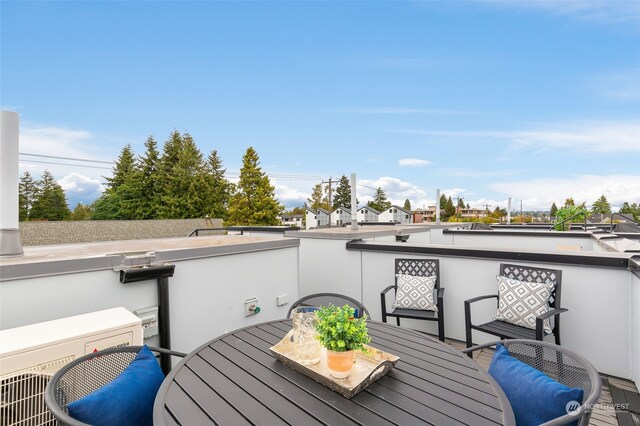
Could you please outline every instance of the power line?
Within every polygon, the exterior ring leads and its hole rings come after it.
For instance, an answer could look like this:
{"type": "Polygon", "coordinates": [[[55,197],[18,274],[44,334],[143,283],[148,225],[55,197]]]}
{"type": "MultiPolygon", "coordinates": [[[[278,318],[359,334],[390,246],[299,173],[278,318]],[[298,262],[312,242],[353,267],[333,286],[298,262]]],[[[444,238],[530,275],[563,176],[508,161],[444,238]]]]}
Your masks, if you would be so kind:
{"type": "Polygon", "coordinates": [[[76,164],[67,163],[49,162],[45,161],[29,160],[22,160],[20,161],[31,163],[47,164],[54,165],[59,165],[77,167],[91,168],[94,169],[112,170],[111,168],[95,166],[76,164]]]}
{"type": "Polygon", "coordinates": [[[88,159],[76,158],[70,157],[54,156],[38,154],[24,153],[19,153],[20,155],[27,156],[58,159],[76,161],[90,162],[95,163],[110,164],[114,164],[114,161],[108,161],[88,159]]]}

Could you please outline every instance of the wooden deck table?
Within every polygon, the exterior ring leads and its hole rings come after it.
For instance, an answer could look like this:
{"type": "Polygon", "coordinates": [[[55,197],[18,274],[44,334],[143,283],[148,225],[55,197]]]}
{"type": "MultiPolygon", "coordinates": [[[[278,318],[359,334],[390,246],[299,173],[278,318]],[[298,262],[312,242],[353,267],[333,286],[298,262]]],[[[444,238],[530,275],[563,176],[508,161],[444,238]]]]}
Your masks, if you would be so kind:
{"type": "Polygon", "coordinates": [[[279,342],[291,328],[291,320],[278,320],[248,327],[223,335],[199,347],[182,360],[165,379],[155,400],[154,425],[241,425],[245,424],[268,425],[311,425],[318,424],[343,425],[422,424],[445,425],[514,425],[515,421],[508,401],[499,387],[480,367],[459,351],[422,333],[391,325],[369,321],[369,333],[372,339],[371,345],[401,358],[393,370],[350,400],[277,361],[269,352],[269,348],[279,342]]]}

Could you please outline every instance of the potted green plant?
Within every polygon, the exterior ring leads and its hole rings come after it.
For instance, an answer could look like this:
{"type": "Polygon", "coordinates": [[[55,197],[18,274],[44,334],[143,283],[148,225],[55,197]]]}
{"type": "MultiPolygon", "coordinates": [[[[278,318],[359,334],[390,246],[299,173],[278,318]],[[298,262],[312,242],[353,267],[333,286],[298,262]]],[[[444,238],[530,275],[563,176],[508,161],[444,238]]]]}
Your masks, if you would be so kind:
{"type": "Polygon", "coordinates": [[[317,338],[327,350],[327,364],[330,374],[336,378],[344,378],[349,375],[353,366],[355,354],[354,350],[363,350],[363,345],[370,342],[365,315],[361,318],[355,318],[355,309],[347,305],[340,307],[330,305],[319,309],[316,313],[317,318],[316,325],[317,338]]]}

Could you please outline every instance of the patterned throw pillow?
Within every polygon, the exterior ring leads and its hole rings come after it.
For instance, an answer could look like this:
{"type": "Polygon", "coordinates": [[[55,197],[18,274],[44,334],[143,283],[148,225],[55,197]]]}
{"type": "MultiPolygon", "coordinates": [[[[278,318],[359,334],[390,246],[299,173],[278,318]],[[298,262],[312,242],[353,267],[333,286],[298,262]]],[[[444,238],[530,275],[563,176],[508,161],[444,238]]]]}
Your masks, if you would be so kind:
{"type": "MultiPolygon", "coordinates": [[[[549,300],[555,284],[553,283],[544,283],[526,282],[497,275],[499,301],[496,319],[531,329],[536,329],[536,317],[544,313],[549,311],[549,300]]],[[[552,332],[550,325],[549,319],[544,319],[544,332],[548,334],[552,332]]]]}
{"type": "Polygon", "coordinates": [[[434,289],[436,281],[436,276],[415,276],[400,274],[396,274],[397,282],[396,300],[393,306],[394,309],[398,308],[407,309],[438,311],[436,304],[434,302],[434,289]]]}

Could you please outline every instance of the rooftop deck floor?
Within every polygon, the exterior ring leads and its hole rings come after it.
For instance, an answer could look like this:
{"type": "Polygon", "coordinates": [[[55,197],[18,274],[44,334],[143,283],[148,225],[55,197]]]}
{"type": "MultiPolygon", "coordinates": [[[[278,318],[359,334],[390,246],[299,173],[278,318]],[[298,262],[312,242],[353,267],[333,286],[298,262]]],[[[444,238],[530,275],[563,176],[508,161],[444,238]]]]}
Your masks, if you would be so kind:
{"type": "MultiPolygon", "coordinates": [[[[602,391],[598,403],[598,409],[593,411],[589,424],[594,426],[625,425],[640,425],[640,415],[633,414],[634,423],[625,423],[619,420],[613,407],[613,402],[611,394],[611,386],[633,392],[638,394],[638,389],[633,382],[626,380],[601,374],[602,382],[602,391]]],[[[489,348],[487,348],[474,352],[474,359],[483,369],[488,369],[492,359],[494,350],[489,348]]],[[[462,350],[466,348],[465,342],[448,339],[445,341],[457,349],[462,350]]]]}

